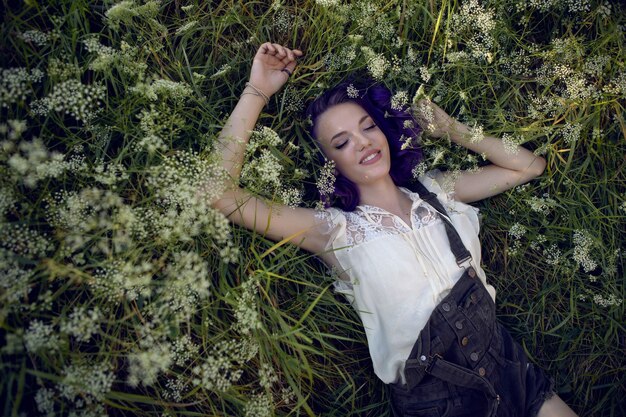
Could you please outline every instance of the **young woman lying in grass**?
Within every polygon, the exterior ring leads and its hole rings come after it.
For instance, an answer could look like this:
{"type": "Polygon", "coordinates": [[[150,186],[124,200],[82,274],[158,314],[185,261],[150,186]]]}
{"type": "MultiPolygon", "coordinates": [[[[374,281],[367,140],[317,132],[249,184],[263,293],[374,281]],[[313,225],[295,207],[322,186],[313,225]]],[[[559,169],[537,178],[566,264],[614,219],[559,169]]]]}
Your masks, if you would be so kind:
{"type": "Polygon", "coordinates": [[[418,121],[411,113],[390,104],[391,92],[381,85],[354,82],[341,84],[323,94],[310,105],[307,114],[312,123],[311,132],[324,157],[335,165],[336,183],[324,192],[325,209],[291,208],[265,202],[238,186],[246,144],[264,105],[287,81],[303,52],[267,42],[258,49],[245,90],[220,135],[219,148],[232,181],[226,191],[214,204],[232,221],[279,241],[285,239],[315,254],[340,272],[335,288],[345,294],[359,314],[364,325],[375,373],[388,386],[394,415],[435,416],[575,416],[574,412],[555,394],[551,379],[527,357],[521,347],[495,318],[495,289],[488,283],[481,267],[478,211],[467,203],[490,197],[542,175],[546,160],[521,147],[513,153],[507,152],[501,140],[489,136],[473,142],[469,128],[450,117],[444,110],[425,100],[417,104],[418,121]],[[423,128],[432,137],[448,136],[452,141],[486,157],[492,163],[477,171],[454,175],[438,171],[428,172],[415,181],[411,172],[422,156],[418,149],[406,146],[406,138],[414,137],[423,128]]]}

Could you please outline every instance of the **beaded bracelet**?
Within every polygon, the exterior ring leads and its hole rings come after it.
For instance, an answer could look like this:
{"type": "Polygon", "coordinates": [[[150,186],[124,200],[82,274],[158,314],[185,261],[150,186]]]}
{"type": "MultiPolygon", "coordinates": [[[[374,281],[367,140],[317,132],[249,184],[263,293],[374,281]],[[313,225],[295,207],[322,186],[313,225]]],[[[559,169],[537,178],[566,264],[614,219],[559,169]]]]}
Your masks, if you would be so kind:
{"type": "Polygon", "coordinates": [[[246,82],[244,86],[252,88],[256,93],[248,92],[243,91],[241,95],[248,94],[252,94],[263,98],[267,106],[268,104],[269,106],[269,97],[258,88],[253,85],[249,82],[246,82]]]}

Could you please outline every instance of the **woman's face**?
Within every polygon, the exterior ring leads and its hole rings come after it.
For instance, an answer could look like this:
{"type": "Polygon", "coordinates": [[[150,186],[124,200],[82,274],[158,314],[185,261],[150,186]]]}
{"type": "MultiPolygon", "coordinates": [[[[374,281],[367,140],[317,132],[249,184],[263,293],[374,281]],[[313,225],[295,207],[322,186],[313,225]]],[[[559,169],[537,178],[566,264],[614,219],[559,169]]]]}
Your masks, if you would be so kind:
{"type": "Polygon", "coordinates": [[[367,184],[390,174],[390,154],[387,140],[384,134],[365,110],[357,104],[352,102],[347,102],[330,107],[318,117],[315,129],[317,139],[326,157],[334,161],[339,172],[356,184],[367,184]]]}

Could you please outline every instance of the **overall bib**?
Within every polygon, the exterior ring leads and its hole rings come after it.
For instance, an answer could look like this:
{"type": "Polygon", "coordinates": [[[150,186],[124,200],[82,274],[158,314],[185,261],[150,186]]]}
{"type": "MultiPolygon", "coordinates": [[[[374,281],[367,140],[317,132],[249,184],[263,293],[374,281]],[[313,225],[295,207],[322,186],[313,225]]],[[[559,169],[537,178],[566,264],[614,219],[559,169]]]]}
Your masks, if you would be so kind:
{"type": "MultiPolygon", "coordinates": [[[[411,416],[434,417],[443,416],[534,417],[545,400],[554,394],[553,383],[540,368],[531,363],[522,348],[496,319],[494,302],[473,268],[469,266],[447,296],[436,306],[427,323],[419,335],[406,362],[404,371],[406,384],[389,384],[390,402],[394,416],[411,416]]],[[[450,221],[444,208],[433,193],[418,183],[418,194],[441,214],[452,251],[460,268],[464,264],[469,265],[470,255],[450,221]]]]}

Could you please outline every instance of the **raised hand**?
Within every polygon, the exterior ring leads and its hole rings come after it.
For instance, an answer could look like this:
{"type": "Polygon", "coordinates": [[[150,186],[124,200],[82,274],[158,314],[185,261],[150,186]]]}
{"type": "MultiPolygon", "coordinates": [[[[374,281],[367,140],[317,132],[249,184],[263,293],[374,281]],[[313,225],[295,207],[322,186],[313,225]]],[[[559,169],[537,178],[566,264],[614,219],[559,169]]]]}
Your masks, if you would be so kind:
{"type": "Polygon", "coordinates": [[[414,116],[426,134],[432,137],[438,138],[443,136],[447,133],[451,135],[454,133],[458,133],[459,127],[456,120],[449,115],[442,109],[431,101],[427,99],[421,99],[413,105],[414,116]]]}
{"type": "Polygon", "coordinates": [[[266,42],[260,46],[254,58],[250,76],[250,83],[259,89],[268,96],[270,96],[277,92],[287,81],[289,77],[293,72],[296,66],[296,59],[303,55],[302,51],[295,49],[290,49],[278,44],[266,42]]]}

